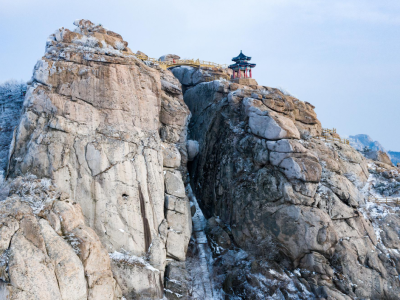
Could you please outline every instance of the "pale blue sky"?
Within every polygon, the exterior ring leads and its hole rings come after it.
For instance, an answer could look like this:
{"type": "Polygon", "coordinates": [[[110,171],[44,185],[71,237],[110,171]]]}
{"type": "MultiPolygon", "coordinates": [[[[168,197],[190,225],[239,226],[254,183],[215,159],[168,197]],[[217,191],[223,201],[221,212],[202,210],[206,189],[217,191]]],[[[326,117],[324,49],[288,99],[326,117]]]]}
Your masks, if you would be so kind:
{"type": "Polygon", "coordinates": [[[0,82],[10,79],[29,79],[35,63],[43,54],[47,36],[59,27],[73,28],[73,20],[83,18],[89,19],[121,34],[134,52],[140,50],[155,58],[172,52],[186,58],[198,58],[226,64],[242,50],[247,55],[252,57],[257,66],[253,74],[260,84],[274,87],[281,86],[302,100],[313,104],[324,127],[336,127],[342,136],[364,133],[381,142],[386,149],[400,151],[400,34],[400,0],[394,0],[270,0],[152,0],[142,1],[130,0],[98,1],[20,0],[0,0],[0,82]]]}

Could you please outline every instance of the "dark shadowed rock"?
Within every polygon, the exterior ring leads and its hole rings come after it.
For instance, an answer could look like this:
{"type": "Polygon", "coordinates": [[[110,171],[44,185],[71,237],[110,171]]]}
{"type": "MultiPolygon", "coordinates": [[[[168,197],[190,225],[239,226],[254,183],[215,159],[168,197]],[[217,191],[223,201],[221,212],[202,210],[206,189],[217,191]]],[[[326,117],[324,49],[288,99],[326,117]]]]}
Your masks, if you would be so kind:
{"type": "MultiPolygon", "coordinates": [[[[189,85],[195,85],[184,92],[184,99],[193,114],[189,126],[190,138],[199,141],[199,153],[190,165],[191,182],[204,214],[208,219],[208,240],[216,260],[215,276],[225,279],[216,283],[229,295],[246,295],[252,299],[264,299],[269,296],[288,298],[292,290],[286,286],[277,289],[270,280],[277,278],[259,270],[256,266],[262,259],[279,264],[270,266],[278,274],[283,267],[287,273],[295,272],[293,286],[301,286],[297,292],[297,299],[351,299],[355,297],[391,299],[400,291],[395,264],[398,260],[395,251],[391,256],[392,265],[374,250],[381,241],[375,236],[373,220],[361,212],[367,200],[363,188],[369,176],[367,160],[351,146],[336,142],[328,143],[312,138],[322,131],[312,105],[282,94],[279,90],[263,87],[251,87],[220,81],[196,84],[191,81],[189,85]],[[248,254],[236,265],[228,259],[232,252],[239,256],[238,249],[248,254]]],[[[383,231],[382,242],[397,248],[397,233],[392,224],[383,231]]],[[[176,69],[175,73],[185,71],[176,69]]]]}

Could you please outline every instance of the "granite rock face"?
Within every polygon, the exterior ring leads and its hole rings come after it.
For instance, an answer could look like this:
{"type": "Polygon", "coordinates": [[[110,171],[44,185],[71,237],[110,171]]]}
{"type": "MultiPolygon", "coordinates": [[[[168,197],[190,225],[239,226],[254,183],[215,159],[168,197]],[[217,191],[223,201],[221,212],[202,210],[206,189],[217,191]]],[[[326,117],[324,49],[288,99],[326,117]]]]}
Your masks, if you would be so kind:
{"type": "MultiPolygon", "coordinates": [[[[83,217],[81,221],[88,225],[87,229],[78,231],[83,239],[97,239],[109,253],[118,258],[118,253],[131,257],[145,257],[151,268],[129,263],[129,258],[112,263],[112,269],[126,299],[158,299],[163,297],[163,283],[167,257],[184,262],[191,233],[190,208],[184,185],[187,157],[187,124],[190,113],[183,100],[181,85],[171,72],[151,68],[134,56],[121,36],[87,20],[77,20],[74,24],[78,27],[73,31],[61,28],[48,38],[45,56],[37,62],[27,93],[20,122],[13,141],[8,172],[10,179],[29,173],[41,178],[50,178],[60,191],[80,205],[83,217]],[[177,204],[171,207],[164,205],[167,197],[174,197],[177,204]]],[[[90,286],[104,280],[96,277],[95,261],[104,259],[102,253],[95,254],[87,249],[86,255],[96,256],[89,262],[93,265],[90,286]]],[[[94,299],[100,294],[112,299],[110,291],[93,288],[94,299]]],[[[52,232],[47,237],[52,240],[52,232]]]]}
{"type": "MultiPolygon", "coordinates": [[[[379,226],[365,211],[370,174],[367,160],[351,146],[337,142],[327,143],[316,138],[321,132],[321,126],[311,104],[283,94],[279,90],[261,86],[243,86],[225,81],[215,81],[196,85],[186,90],[184,99],[193,115],[189,126],[190,138],[199,142],[199,153],[189,165],[191,185],[208,220],[208,241],[213,250],[214,285],[229,299],[292,299],[352,299],[359,298],[382,299],[396,299],[400,290],[396,265],[397,260],[396,251],[378,251],[383,244],[375,229],[385,227],[383,241],[393,241],[399,238],[398,232],[381,222],[379,226]]],[[[395,249],[394,244],[386,243],[395,249]]]]}
{"type": "Polygon", "coordinates": [[[33,175],[28,175],[24,177],[18,177],[7,184],[12,196],[0,201],[0,240],[0,274],[1,278],[0,296],[4,299],[16,300],[23,299],[72,299],[76,300],[91,299],[122,299],[122,294],[118,284],[113,277],[109,255],[101,243],[95,232],[84,223],[84,219],[80,205],[70,199],[68,195],[59,191],[52,185],[49,179],[38,179],[33,175]]]}

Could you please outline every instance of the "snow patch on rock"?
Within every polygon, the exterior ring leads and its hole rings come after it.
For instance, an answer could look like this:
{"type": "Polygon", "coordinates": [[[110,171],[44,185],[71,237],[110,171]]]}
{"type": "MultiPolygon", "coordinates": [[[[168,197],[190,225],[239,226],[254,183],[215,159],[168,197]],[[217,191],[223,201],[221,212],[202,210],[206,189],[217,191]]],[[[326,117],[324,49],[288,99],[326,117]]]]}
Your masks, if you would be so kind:
{"type": "Polygon", "coordinates": [[[131,255],[128,253],[123,253],[116,251],[112,252],[114,253],[109,253],[109,255],[112,260],[128,264],[135,265],[140,265],[145,268],[151,271],[155,272],[159,272],[159,270],[155,268],[147,262],[144,258],[133,255],[131,255]]]}

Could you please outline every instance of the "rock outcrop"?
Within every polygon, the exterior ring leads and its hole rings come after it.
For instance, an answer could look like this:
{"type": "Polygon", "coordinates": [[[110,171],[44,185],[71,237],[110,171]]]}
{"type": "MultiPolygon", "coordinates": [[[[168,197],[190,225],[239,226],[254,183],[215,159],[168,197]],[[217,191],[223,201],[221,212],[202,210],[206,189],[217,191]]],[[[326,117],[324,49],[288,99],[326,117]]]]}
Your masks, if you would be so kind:
{"type": "MultiPolygon", "coordinates": [[[[183,181],[186,176],[187,148],[187,124],[190,113],[183,100],[180,82],[169,72],[151,68],[134,56],[121,36],[87,20],[79,20],[74,23],[78,28],[74,31],[61,28],[48,38],[45,56],[37,62],[25,100],[20,124],[17,129],[10,154],[8,173],[11,178],[29,173],[41,178],[50,178],[60,191],[68,195],[70,201],[80,205],[84,219],[80,219],[79,224],[85,223],[91,231],[80,232],[82,239],[98,239],[111,257],[114,276],[126,299],[158,299],[163,297],[164,272],[168,258],[184,262],[191,232],[190,208],[183,181]],[[137,263],[135,258],[144,259],[144,263],[137,263]]],[[[56,238],[44,221],[38,221],[51,242],[56,238]]],[[[98,271],[90,269],[84,273],[90,277],[89,287],[99,281],[106,281],[89,274],[98,271]]],[[[99,291],[109,300],[119,294],[99,291]]],[[[96,259],[104,259],[101,253],[96,259]]]]}
{"type": "Polygon", "coordinates": [[[362,152],[365,157],[372,160],[376,161],[392,166],[392,162],[390,158],[386,152],[381,151],[377,150],[379,151],[364,151],[362,152]]]}
{"type": "Polygon", "coordinates": [[[231,70],[224,68],[210,68],[206,67],[196,68],[189,66],[182,66],[180,67],[176,67],[171,69],[171,71],[178,80],[179,80],[183,87],[184,93],[188,89],[202,82],[208,82],[212,79],[218,78],[225,79],[231,76],[231,70]]]}
{"type": "Polygon", "coordinates": [[[0,260],[0,298],[13,300],[28,299],[54,300],[59,299],[74,299],[78,300],[89,299],[122,299],[122,293],[113,276],[109,256],[95,232],[84,223],[84,219],[80,205],[69,198],[67,194],[57,191],[49,179],[38,179],[32,174],[12,180],[8,187],[12,196],[0,201],[0,231],[1,235],[0,260]]]}
{"type": "MultiPolygon", "coordinates": [[[[199,142],[199,153],[189,166],[191,184],[203,211],[208,220],[208,240],[214,252],[214,285],[229,299],[338,299],[368,298],[373,299],[396,299],[400,290],[395,257],[379,250],[382,245],[371,220],[363,211],[367,201],[365,190],[368,185],[369,172],[367,160],[351,146],[337,142],[327,143],[312,137],[320,135],[321,127],[311,104],[283,94],[279,90],[261,86],[242,86],[224,81],[214,81],[186,87],[184,98],[193,115],[189,126],[190,138],[199,142]]],[[[398,238],[398,234],[386,229],[387,234],[398,238]]]]}

